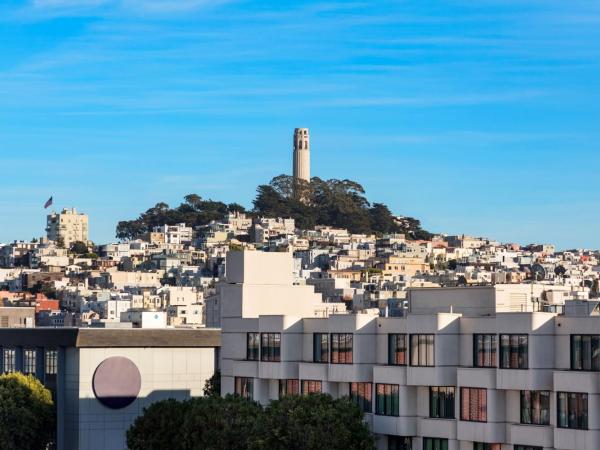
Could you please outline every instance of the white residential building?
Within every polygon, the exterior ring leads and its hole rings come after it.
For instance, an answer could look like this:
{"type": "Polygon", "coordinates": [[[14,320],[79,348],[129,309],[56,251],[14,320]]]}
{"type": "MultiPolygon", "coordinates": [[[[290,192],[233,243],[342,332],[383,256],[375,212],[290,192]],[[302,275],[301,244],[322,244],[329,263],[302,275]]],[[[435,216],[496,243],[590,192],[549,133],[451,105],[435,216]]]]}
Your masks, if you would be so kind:
{"type": "Polygon", "coordinates": [[[160,233],[164,235],[164,243],[169,244],[191,244],[193,237],[193,230],[184,223],[180,223],[176,225],[166,225],[155,227],[153,229],[153,233],[160,233]]]}
{"type": "Polygon", "coordinates": [[[365,418],[377,436],[378,449],[473,450],[596,450],[600,449],[600,316],[598,308],[566,308],[567,315],[535,311],[535,307],[525,307],[531,296],[505,286],[487,290],[464,288],[451,291],[424,289],[410,295],[409,313],[404,317],[379,317],[373,314],[324,314],[315,317],[315,296],[310,286],[290,286],[285,253],[246,253],[228,254],[227,281],[221,288],[222,324],[222,393],[237,393],[265,403],[282,395],[324,391],[336,397],[349,396],[365,411],[365,418]]]}

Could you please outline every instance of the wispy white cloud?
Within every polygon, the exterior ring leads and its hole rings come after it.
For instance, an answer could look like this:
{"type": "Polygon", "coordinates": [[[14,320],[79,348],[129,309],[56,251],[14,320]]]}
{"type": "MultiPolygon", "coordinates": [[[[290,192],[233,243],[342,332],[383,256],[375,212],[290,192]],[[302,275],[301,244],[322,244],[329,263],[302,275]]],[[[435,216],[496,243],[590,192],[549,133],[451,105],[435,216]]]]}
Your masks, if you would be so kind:
{"type": "Polygon", "coordinates": [[[26,16],[28,13],[46,15],[73,15],[86,14],[92,12],[100,12],[110,14],[117,12],[127,12],[145,14],[172,14],[183,13],[198,10],[202,8],[217,6],[232,1],[230,0],[32,0],[29,6],[31,6],[21,13],[26,16]]]}

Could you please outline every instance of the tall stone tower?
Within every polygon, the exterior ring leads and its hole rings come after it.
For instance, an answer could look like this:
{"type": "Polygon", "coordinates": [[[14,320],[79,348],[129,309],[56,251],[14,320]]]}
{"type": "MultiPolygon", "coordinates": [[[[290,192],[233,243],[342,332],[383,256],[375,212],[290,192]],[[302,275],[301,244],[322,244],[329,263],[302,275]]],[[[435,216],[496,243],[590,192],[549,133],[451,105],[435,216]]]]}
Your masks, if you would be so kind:
{"type": "Polygon", "coordinates": [[[295,182],[299,180],[310,181],[310,150],[309,133],[308,128],[296,128],[294,132],[293,155],[293,177],[295,182]]]}

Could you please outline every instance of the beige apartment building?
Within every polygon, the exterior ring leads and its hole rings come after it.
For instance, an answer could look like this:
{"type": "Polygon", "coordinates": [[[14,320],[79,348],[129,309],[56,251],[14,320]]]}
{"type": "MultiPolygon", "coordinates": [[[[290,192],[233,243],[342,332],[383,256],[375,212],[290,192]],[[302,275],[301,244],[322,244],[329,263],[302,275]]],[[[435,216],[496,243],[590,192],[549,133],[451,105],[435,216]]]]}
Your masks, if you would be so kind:
{"type": "Polygon", "coordinates": [[[47,225],[46,230],[48,239],[52,241],[57,241],[62,238],[65,247],[70,247],[74,242],[79,241],[86,243],[88,242],[88,214],[78,213],[76,209],[71,209],[63,209],[61,213],[52,213],[47,216],[47,225]]]}

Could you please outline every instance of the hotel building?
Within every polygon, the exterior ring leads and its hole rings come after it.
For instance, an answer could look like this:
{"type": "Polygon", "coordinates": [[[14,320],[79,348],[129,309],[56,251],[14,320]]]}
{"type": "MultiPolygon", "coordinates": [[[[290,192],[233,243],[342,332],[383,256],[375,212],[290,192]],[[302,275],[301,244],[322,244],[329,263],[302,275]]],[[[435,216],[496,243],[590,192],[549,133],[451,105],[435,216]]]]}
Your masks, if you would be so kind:
{"type": "Polygon", "coordinates": [[[404,317],[381,317],[376,313],[348,314],[328,304],[319,303],[311,286],[293,285],[291,253],[229,252],[227,260],[227,279],[221,290],[222,346],[222,393],[237,393],[265,404],[284,395],[299,395],[312,392],[328,393],[335,397],[347,396],[364,410],[366,420],[376,434],[378,449],[451,450],[600,450],[600,317],[597,305],[591,302],[568,302],[564,314],[537,311],[539,305],[532,304],[527,285],[498,285],[472,288],[422,289],[409,292],[409,309],[404,317]]]}

